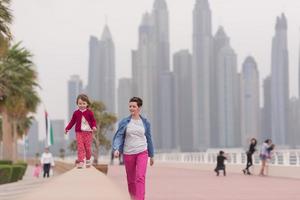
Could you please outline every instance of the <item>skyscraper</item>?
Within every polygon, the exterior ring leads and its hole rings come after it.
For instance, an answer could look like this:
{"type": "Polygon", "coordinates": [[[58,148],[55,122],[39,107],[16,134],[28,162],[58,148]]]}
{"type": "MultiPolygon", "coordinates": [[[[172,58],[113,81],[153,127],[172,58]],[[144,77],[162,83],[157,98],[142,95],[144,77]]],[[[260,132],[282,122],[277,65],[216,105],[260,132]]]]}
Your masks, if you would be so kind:
{"type": "Polygon", "coordinates": [[[118,118],[121,119],[125,117],[125,116],[129,116],[129,110],[128,106],[129,100],[132,96],[132,79],[130,78],[121,78],[123,79],[119,79],[118,94],[118,118]]]}
{"type": "Polygon", "coordinates": [[[241,93],[242,100],[241,105],[241,124],[242,122],[241,142],[245,147],[251,138],[258,138],[259,132],[260,109],[259,108],[259,75],[256,62],[253,57],[249,56],[245,60],[242,67],[242,75],[241,79],[242,84],[241,93]]]}
{"type": "Polygon", "coordinates": [[[114,113],[115,113],[116,101],[115,95],[116,91],[115,82],[116,81],[115,74],[115,49],[111,34],[107,25],[104,28],[101,39],[100,44],[99,42],[100,48],[100,73],[99,77],[100,81],[100,86],[101,90],[100,91],[101,97],[99,100],[104,102],[108,111],[114,113]]]}
{"type": "Polygon", "coordinates": [[[194,96],[193,101],[193,106],[194,110],[193,115],[193,139],[194,143],[193,145],[195,150],[204,149],[210,146],[210,96],[209,92],[210,86],[210,70],[212,58],[212,49],[211,12],[209,6],[208,0],[196,0],[193,12],[193,52],[192,61],[193,65],[192,69],[193,91],[194,96]]]}
{"type": "Polygon", "coordinates": [[[55,156],[59,156],[60,154],[60,149],[62,149],[66,150],[67,147],[65,141],[65,133],[64,135],[65,121],[63,120],[51,120],[51,122],[53,130],[53,134],[54,142],[52,146],[50,147],[51,149],[52,154],[55,156]]]}
{"type": "Polygon", "coordinates": [[[234,51],[228,43],[227,45],[222,48],[219,53],[218,58],[217,78],[218,80],[218,116],[219,138],[219,143],[220,147],[235,147],[238,142],[236,137],[237,133],[237,127],[236,125],[238,114],[237,106],[240,99],[237,97],[238,91],[237,83],[238,85],[237,74],[237,57],[234,51]]]}
{"type": "Polygon", "coordinates": [[[218,89],[219,91],[218,85],[219,79],[217,78],[218,74],[218,58],[220,51],[225,45],[229,44],[229,38],[226,34],[223,27],[219,27],[213,39],[213,56],[212,63],[210,71],[210,142],[210,147],[219,147],[219,126],[218,119],[219,121],[218,115],[219,117],[218,111],[219,113],[218,104],[218,89]]]}
{"type": "Polygon", "coordinates": [[[299,132],[300,128],[300,122],[299,124],[300,118],[300,102],[298,98],[294,97],[290,99],[289,104],[289,132],[287,136],[287,144],[288,144],[290,148],[296,148],[300,146],[300,136],[299,132]]]}
{"type": "Polygon", "coordinates": [[[152,84],[154,84],[153,91],[157,98],[153,98],[154,117],[153,122],[153,133],[157,134],[159,135],[155,136],[155,141],[159,141],[156,146],[162,149],[168,149],[172,146],[165,141],[171,141],[172,139],[174,121],[169,119],[172,119],[174,115],[172,113],[174,109],[171,105],[175,105],[173,103],[174,100],[172,96],[173,93],[172,88],[171,80],[173,79],[173,75],[170,71],[170,55],[169,32],[169,16],[167,4],[165,0],[155,0],[153,6],[152,12],[151,14],[153,18],[154,27],[154,45],[155,49],[154,54],[154,67],[152,84]],[[165,112],[162,116],[161,110],[165,110],[166,114],[165,112]],[[171,102],[166,106],[165,102],[171,102]]]}
{"type": "Polygon", "coordinates": [[[96,36],[90,36],[89,45],[89,60],[88,79],[87,92],[89,96],[92,100],[98,100],[101,98],[100,93],[100,77],[99,79],[100,73],[100,53],[99,42],[96,36]]]}
{"type": "Polygon", "coordinates": [[[102,33],[101,40],[99,40],[95,37],[92,36],[90,39],[90,45],[89,68],[89,73],[87,91],[90,97],[94,100],[98,101],[102,101],[105,105],[108,112],[115,113],[116,102],[115,101],[115,94],[116,90],[115,85],[115,49],[111,34],[109,29],[106,24],[102,33]]]}
{"type": "Polygon", "coordinates": [[[282,14],[281,17],[277,17],[275,28],[275,34],[272,40],[272,49],[271,72],[271,105],[272,107],[271,111],[272,115],[272,139],[275,144],[282,145],[286,145],[286,135],[288,132],[288,117],[289,91],[289,64],[288,59],[287,36],[287,22],[286,18],[284,14],[282,14]]]}
{"type": "Polygon", "coordinates": [[[171,72],[162,72],[161,77],[160,84],[159,96],[161,97],[159,102],[160,104],[160,109],[158,113],[156,113],[159,118],[159,129],[161,145],[160,149],[166,151],[168,151],[175,148],[175,140],[174,119],[175,121],[174,114],[174,84],[173,73],[171,72]]]}
{"type": "Polygon", "coordinates": [[[188,50],[181,50],[173,54],[174,83],[175,109],[175,131],[174,129],[175,137],[175,149],[179,149],[185,152],[189,152],[193,151],[193,146],[190,144],[193,144],[193,124],[192,115],[193,111],[192,100],[192,90],[190,89],[192,86],[192,57],[188,50]]]}
{"type": "Polygon", "coordinates": [[[31,157],[35,157],[36,153],[42,153],[40,152],[44,150],[42,149],[40,149],[39,131],[38,130],[38,122],[35,120],[34,119],[26,137],[26,147],[25,147],[27,151],[26,154],[26,156],[31,157]]]}
{"type": "MultiPolygon", "coordinates": [[[[79,76],[80,75],[72,75],[69,81],[68,82],[68,121],[72,118],[73,112],[77,109],[76,100],[77,96],[81,93],[82,93],[82,81],[79,76]]],[[[69,135],[69,142],[72,142],[76,137],[74,129],[75,128],[71,129],[68,135],[69,135]]]]}
{"type": "MultiPolygon", "coordinates": [[[[132,95],[141,97],[144,101],[142,112],[152,123],[154,110],[153,105],[154,105],[153,100],[155,94],[154,94],[153,90],[155,83],[153,83],[154,69],[154,50],[155,52],[154,43],[154,37],[153,18],[149,13],[145,13],[142,18],[141,23],[139,27],[139,37],[138,46],[137,50],[132,51],[132,76],[133,88],[132,95]]],[[[153,135],[155,139],[155,134],[153,130],[153,135]]]]}
{"type": "Polygon", "coordinates": [[[173,129],[173,121],[169,121],[172,117],[172,110],[175,108],[171,108],[164,114],[165,118],[161,116],[161,109],[166,109],[165,102],[169,102],[173,101],[171,94],[173,94],[172,87],[170,83],[172,73],[170,73],[169,59],[169,24],[167,4],[166,4],[165,0],[155,0],[154,3],[152,13],[144,13],[141,25],[139,27],[139,41],[137,50],[132,51],[132,66],[133,86],[133,95],[142,97],[144,101],[143,112],[149,119],[151,122],[155,148],[164,148],[162,142],[162,131],[171,130],[173,129]],[[167,83],[167,85],[163,85],[163,83],[167,83]]]}
{"type": "Polygon", "coordinates": [[[263,82],[263,92],[264,100],[262,112],[262,130],[259,139],[263,140],[270,139],[272,135],[272,123],[271,100],[271,76],[269,76],[265,78],[263,82]]]}

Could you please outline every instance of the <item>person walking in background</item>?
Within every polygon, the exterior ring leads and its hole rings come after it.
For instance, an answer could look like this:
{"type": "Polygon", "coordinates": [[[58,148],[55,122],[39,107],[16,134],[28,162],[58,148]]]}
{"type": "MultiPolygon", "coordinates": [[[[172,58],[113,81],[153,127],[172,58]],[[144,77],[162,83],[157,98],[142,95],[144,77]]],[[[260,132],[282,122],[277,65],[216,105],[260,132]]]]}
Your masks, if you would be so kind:
{"type": "Polygon", "coordinates": [[[254,138],[253,137],[250,141],[250,143],[248,151],[246,153],[247,157],[246,168],[242,170],[244,174],[252,175],[251,174],[249,170],[249,168],[253,165],[253,161],[252,157],[254,153],[256,150],[257,140],[254,138]]]}
{"type": "Polygon", "coordinates": [[[272,140],[271,139],[267,139],[267,141],[266,139],[262,145],[260,152],[260,156],[259,154],[261,161],[261,167],[259,175],[261,176],[265,176],[265,171],[267,160],[271,158],[271,152],[274,148],[274,144],[272,144],[272,140]]]}
{"type": "Polygon", "coordinates": [[[227,160],[226,156],[224,155],[224,151],[220,150],[222,151],[219,151],[219,153],[217,157],[217,165],[214,171],[215,171],[217,176],[219,176],[219,170],[223,170],[223,175],[226,176],[225,161],[226,160],[227,160]]]}
{"type": "Polygon", "coordinates": [[[112,143],[114,154],[115,157],[119,157],[122,152],[127,176],[128,189],[131,197],[134,200],[144,200],[145,196],[145,182],[146,172],[148,157],[150,157],[150,165],[152,166],[154,163],[154,150],[153,146],[151,133],[150,128],[150,124],[147,119],[143,117],[140,113],[143,102],[141,98],[137,97],[134,97],[129,100],[129,110],[131,115],[121,120],[120,122],[112,143]]]}
{"type": "Polygon", "coordinates": [[[49,149],[50,148],[46,147],[44,152],[43,153],[41,157],[41,162],[40,160],[42,167],[43,165],[43,175],[44,179],[45,177],[49,178],[50,174],[50,168],[53,167],[54,167],[54,160],[52,155],[49,151],[49,149]]]}
{"type": "Polygon", "coordinates": [[[34,168],[33,175],[34,177],[39,178],[41,170],[41,168],[40,164],[36,163],[34,168]]]}
{"type": "Polygon", "coordinates": [[[90,104],[90,102],[88,96],[84,94],[80,94],[77,98],[76,103],[78,107],[78,109],[74,112],[70,122],[69,123],[65,129],[65,134],[67,134],[70,129],[75,125],[76,138],[77,144],[77,154],[78,156],[76,161],[77,167],[78,168],[83,168],[84,164],[84,159],[86,159],[86,167],[90,167],[91,165],[91,161],[90,161],[92,153],[91,154],[92,134],[93,131],[97,131],[96,124],[96,120],[95,120],[93,112],[88,108],[90,104]]]}

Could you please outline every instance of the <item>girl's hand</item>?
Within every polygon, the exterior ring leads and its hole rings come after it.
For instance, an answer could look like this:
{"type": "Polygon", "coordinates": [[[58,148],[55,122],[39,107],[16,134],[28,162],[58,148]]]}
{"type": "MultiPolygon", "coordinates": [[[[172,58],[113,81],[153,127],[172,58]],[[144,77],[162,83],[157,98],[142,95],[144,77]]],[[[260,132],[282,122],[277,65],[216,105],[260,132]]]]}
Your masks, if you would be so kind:
{"type": "Polygon", "coordinates": [[[117,158],[119,157],[120,153],[118,150],[115,150],[114,153],[114,157],[117,158]]]}
{"type": "Polygon", "coordinates": [[[154,158],[150,158],[150,166],[153,166],[154,164],[154,158]]]}
{"type": "Polygon", "coordinates": [[[65,134],[67,135],[68,131],[69,130],[65,130],[65,134]]]}

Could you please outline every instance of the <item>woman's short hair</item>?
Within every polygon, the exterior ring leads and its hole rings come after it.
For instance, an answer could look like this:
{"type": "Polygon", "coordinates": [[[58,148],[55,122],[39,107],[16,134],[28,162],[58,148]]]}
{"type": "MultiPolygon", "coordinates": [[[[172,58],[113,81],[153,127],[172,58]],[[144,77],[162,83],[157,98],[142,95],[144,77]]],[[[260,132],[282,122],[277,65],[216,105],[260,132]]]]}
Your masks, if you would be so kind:
{"type": "Polygon", "coordinates": [[[133,97],[129,100],[129,104],[131,102],[136,102],[138,107],[141,107],[143,104],[143,100],[141,98],[137,97],[133,97]]]}

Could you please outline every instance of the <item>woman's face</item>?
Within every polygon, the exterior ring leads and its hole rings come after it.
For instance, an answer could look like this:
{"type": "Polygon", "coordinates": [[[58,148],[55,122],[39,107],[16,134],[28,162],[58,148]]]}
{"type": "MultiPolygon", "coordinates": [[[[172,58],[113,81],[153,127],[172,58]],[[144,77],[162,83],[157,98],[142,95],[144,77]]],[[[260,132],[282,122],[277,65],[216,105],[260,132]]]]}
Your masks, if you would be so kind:
{"type": "Polygon", "coordinates": [[[139,115],[140,111],[140,109],[137,104],[137,102],[129,102],[129,110],[131,114],[132,115],[136,115],[134,116],[139,115]]]}
{"type": "Polygon", "coordinates": [[[88,104],[87,102],[80,99],[79,98],[77,104],[79,109],[81,110],[85,110],[87,108],[88,104]]]}
{"type": "Polygon", "coordinates": [[[257,143],[256,142],[256,140],[252,139],[251,142],[253,144],[257,143]]]}

